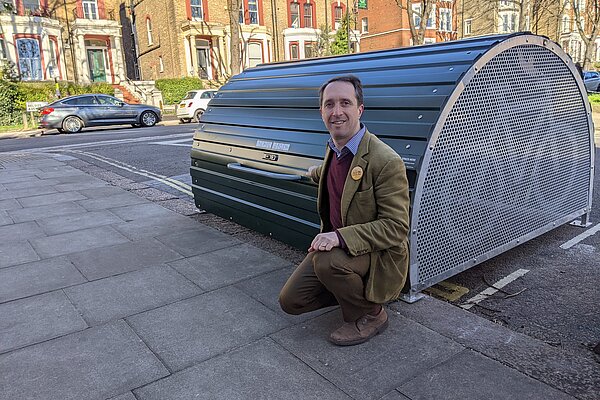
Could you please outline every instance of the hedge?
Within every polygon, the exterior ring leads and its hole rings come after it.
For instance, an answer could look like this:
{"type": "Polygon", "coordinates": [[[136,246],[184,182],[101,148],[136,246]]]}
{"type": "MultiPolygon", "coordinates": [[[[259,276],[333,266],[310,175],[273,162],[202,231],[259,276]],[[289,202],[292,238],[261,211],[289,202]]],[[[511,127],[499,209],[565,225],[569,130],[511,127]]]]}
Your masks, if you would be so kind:
{"type": "Polygon", "coordinates": [[[15,125],[21,122],[20,110],[18,104],[22,103],[24,98],[22,93],[19,89],[18,84],[3,80],[0,80],[0,126],[5,125],[15,125]]]}
{"type": "Polygon", "coordinates": [[[156,87],[162,92],[164,104],[170,105],[179,103],[185,96],[188,91],[193,90],[203,89],[203,83],[199,78],[187,77],[185,78],[163,79],[159,79],[155,81],[156,87]]]}

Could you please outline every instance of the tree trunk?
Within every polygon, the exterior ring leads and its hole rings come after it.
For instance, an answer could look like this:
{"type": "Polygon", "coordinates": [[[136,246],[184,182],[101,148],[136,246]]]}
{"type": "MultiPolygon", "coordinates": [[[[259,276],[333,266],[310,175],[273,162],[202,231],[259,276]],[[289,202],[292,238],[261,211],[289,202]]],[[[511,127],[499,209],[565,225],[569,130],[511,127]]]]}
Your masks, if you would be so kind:
{"type": "Polygon", "coordinates": [[[230,70],[232,76],[239,74],[241,69],[241,40],[239,18],[239,13],[241,2],[240,0],[227,0],[230,26],[231,31],[230,52],[230,70]]]}

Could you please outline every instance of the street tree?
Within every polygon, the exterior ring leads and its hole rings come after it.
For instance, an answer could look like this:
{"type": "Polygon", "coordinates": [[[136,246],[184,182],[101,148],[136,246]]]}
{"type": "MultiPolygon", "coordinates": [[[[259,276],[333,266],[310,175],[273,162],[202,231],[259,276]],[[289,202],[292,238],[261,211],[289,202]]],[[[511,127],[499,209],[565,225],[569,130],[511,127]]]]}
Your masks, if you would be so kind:
{"type": "Polygon", "coordinates": [[[230,70],[232,76],[240,73],[241,67],[241,31],[239,19],[240,17],[241,0],[227,0],[227,5],[231,32],[230,33],[230,70]]]}
{"type": "Polygon", "coordinates": [[[329,25],[325,24],[326,25],[321,25],[319,30],[316,35],[315,48],[315,57],[323,57],[332,55],[331,45],[332,45],[329,25]]]}
{"type": "Polygon", "coordinates": [[[348,35],[349,23],[349,15],[347,12],[343,17],[339,27],[336,31],[333,41],[331,44],[331,55],[338,55],[345,54],[349,53],[349,39],[348,35]]]}
{"type": "Polygon", "coordinates": [[[432,11],[437,1],[435,0],[421,0],[417,1],[407,0],[395,0],[399,8],[407,13],[410,32],[413,45],[420,45],[424,43],[425,34],[427,27],[428,16],[432,18],[432,11]]]}
{"type": "Polygon", "coordinates": [[[588,0],[588,3],[583,0],[570,0],[570,4],[573,11],[573,15],[575,20],[575,25],[583,43],[585,49],[582,64],[582,69],[587,69],[592,62],[596,40],[600,32],[600,7],[599,0],[588,0]]]}

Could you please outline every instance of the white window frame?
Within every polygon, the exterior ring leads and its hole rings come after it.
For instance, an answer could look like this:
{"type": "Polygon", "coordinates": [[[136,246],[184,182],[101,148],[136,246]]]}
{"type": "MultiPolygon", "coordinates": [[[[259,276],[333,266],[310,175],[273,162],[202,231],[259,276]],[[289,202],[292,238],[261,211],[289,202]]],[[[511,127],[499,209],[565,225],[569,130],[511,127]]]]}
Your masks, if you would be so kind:
{"type": "Polygon", "coordinates": [[[190,13],[193,20],[198,21],[203,21],[204,19],[203,0],[190,0],[190,13]],[[193,3],[198,3],[196,4],[193,3]]]}
{"type": "Polygon", "coordinates": [[[290,3],[290,13],[291,27],[294,28],[300,28],[300,6],[298,2],[294,2],[290,3]],[[294,20],[294,15],[292,12],[292,7],[296,7],[297,10],[296,17],[294,20]]]}
{"type": "Polygon", "coordinates": [[[472,33],[472,19],[467,19],[464,21],[463,34],[466,35],[471,35],[472,33]]]}
{"type": "Polygon", "coordinates": [[[146,18],[146,22],[147,38],[148,46],[150,46],[154,44],[153,40],[152,31],[152,23],[150,18],[146,18]]]}
{"type": "Polygon", "coordinates": [[[2,37],[0,37],[0,60],[6,60],[8,59],[8,55],[6,45],[5,39],[2,37]]]}
{"type": "Polygon", "coordinates": [[[159,56],[159,71],[160,73],[164,73],[164,64],[162,56],[159,56]]]}
{"type": "Polygon", "coordinates": [[[41,9],[41,0],[22,0],[21,4],[22,4],[23,9],[25,12],[30,11],[28,12],[33,12],[37,11],[41,9]],[[31,3],[37,3],[37,5],[35,8],[31,8],[31,6],[30,4],[26,4],[26,2],[31,3]]]}
{"type": "Polygon", "coordinates": [[[432,4],[432,8],[431,8],[429,16],[426,22],[426,29],[435,29],[436,27],[436,5],[434,4],[432,4]]]}
{"type": "Polygon", "coordinates": [[[312,3],[306,2],[308,3],[304,3],[303,8],[304,15],[303,18],[303,27],[306,28],[314,28],[313,25],[313,16],[314,8],[312,3]],[[310,10],[310,13],[307,14],[306,10],[310,10]]]}
{"type": "Polygon", "coordinates": [[[517,11],[500,11],[499,14],[500,21],[498,31],[502,33],[511,33],[516,32],[518,26],[517,11]]]}
{"type": "Polygon", "coordinates": [[[334,26],[335,30],[339,29],[341,27],[344,16],[343,7],[342,9],[341,5],[338,5],[334,7],[334,26]],[[337,20],[336,12],[339,8],[341,15],[338,21],[338,18],[337,20]]]}
{"type": "Polygon", "coordinates": [[[259,23],[259,15],[258,4],[258,0],[247,0],[248,4],[249,20],[249,24],[254,25],[258,25],[259,23]]]}
{"type": "Polygon", "coordinates": [[[570,32],[571,28],[571,26],[570,28],[571,22],[569,16],[565,15],[564,15],[562,19],[562,31],[563,33],[567,33],[570,32]]]}
{"type": "Polygon", "coordinates": [[[82,4],[83,18],[86,19],[96,20],[99,19],[98,5],[97,0],[82,0],[82,4]]]}
{"type": "Polygon", "coordinates": [[[448,8],[440,8],[439,11],[440,18],[439,25],[439,31],[444,32],[452,32],[453,30],[452,17],[453,19],[452,13],[452,9],[448,8]]]}
{"type": "Polygon", "coordinates": [[[368,33],[368,19],[369,18],[365,17],[361,19],[361,31],[363,34],[368,33]]]}
{"type": "Polygon", "coordinates": [[[261,42],[249,42],[247,45],[248,65],[247,63],[248,67],[253,67],[259,64],[264,63],[263,46],[261,42]],[[254,48],[258,47],[260,57],[259,61],[257,57],[251,58],[251,47],[255,47],[254,48]],[[259,62],[253,62],[253,60],[257,61],[259,62]]]}
{"type": "Polygon", "coordinates": [[[413,17],[413,23],[415,28],[418,28],[420,25],[422,11],[421,10],[421,4],[419,3],[413,3],[411,7],[412,7],[413,17]]]}

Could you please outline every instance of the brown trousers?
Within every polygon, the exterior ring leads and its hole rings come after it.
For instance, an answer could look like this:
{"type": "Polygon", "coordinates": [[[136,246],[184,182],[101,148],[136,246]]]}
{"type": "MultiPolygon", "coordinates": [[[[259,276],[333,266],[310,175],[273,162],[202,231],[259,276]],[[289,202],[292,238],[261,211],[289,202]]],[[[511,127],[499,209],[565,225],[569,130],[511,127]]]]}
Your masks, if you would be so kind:
{"type": "Polygon", "coordinates": [[[296,315],[339,304],[342,311],[344,322],[353,322],[368,313],[373,311],[377,305],[365,299],[364,292],[364,284],[370,265],[370,254],[355,257],[349,256],[343,249],[335,248],[328,252],[324,251],[310,252],[292,274],[282,289],[279,298],[280,306],[286,313],[296,315]]]}

